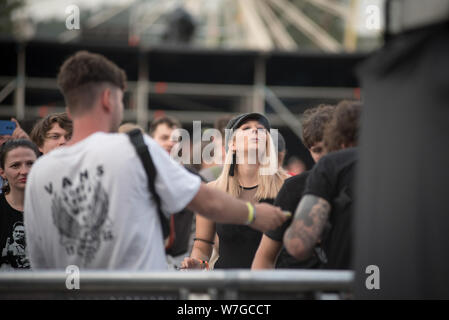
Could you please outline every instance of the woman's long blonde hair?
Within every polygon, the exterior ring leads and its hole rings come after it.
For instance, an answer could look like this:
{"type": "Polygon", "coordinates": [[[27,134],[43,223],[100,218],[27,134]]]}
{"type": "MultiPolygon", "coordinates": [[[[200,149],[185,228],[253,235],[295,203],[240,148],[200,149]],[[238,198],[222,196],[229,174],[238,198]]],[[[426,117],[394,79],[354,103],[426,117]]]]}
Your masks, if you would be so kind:
{"type": "MultiPolygon", "coordinates": [[[[267,138],[266,151],[263,155],[262,163],[268,162],[265,166],[261,164],[259,168],[258,187],[254,198],[257,202],[263,199],[274,199],[278,193],[283,184],[284,180],[288,177],[285,171],[277,164],[277,155],[271,134],[267,130],[267,138]],[[262,174],[265,170],[270,172],[270,174],[262,174]],[[269,167],[275,164],[276,164],[275,169],[269,167]]],[[[238,175],[238,164],[235,164],[234,176],[229,176],[229,170],[233,160],[233,151],[229,148],[226,154],[225,161],[221,174],[211,185],[218,189],[226,192],[235,197],[239,197],[241,190],[238,175]]],[[[235,130],[231,139],[231,141],[235,138],[236,130],[235,130]]]]}

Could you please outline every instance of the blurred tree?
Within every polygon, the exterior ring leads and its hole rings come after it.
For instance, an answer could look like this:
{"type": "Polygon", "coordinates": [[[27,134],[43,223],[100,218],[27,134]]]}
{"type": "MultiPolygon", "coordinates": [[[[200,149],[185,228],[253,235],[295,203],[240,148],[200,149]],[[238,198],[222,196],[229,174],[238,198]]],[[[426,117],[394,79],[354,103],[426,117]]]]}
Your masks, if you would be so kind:
{"type": "Polygon", "coordinates": [[[21,7],[25,5],[25,0],[0,0],[0,33],[11,33],[13,30],[13,23],[11,19],[12,13],[12,12],[21,7]]]}

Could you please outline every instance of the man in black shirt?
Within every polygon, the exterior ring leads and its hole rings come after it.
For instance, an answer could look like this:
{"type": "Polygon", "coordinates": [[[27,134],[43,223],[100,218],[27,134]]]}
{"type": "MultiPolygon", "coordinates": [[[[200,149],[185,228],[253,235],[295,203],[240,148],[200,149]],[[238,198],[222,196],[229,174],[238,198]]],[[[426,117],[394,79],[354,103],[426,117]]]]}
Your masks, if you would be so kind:
{"type": "MultiPolygon", "coordinates": [[[[252,264],[252,269],[294,268],[313,268],[318,266],[318,260],[314,257],[306,261],[297,261],[293,256],[289,255],[283,246],[282,241],[285,231],[292,221],[290,218],[280,227],[264,234],[252,264]]],[[[316,163],[324,153],[323,142],[323,135],[325,126],[330,120],[335,107],[326,105],[321,105],[304,111],[302,120],[303,140],[304,144],[309,150],[316,163]]],[[[285,211],[294,212],[301,198],[309,171],[287,179],[285,181],[275,200],[274,205],[280,207],[285,211]]]]}
{"type": "Polygon", "coordinates": [[[356,143],[361,105],[356,102],[343,101],[337,106],[332,119],[325,131],[324,138],[325,149],[330,153],[321,158],[309,175],[303,196],[296,210],[294,219],[284,235],[284,244],[288,252],[297,259],[301,261],[309,258],[314,250],[320,253],[321,267],[332,269],[346,269],[350,267],[351,251],[351,231],[353,186],[355,167],[357,156],[357,148],[352,148],[356,143]]]}
{"type": "MultiPolygon", "coordinates": [[[[282,243],[284,233],[291,223],[292,219],[290,219],[280,227],[265,234],[264,246],[259,247],[261,250],[258,256],[254,259],[253,267],[258,265],[258,259],[263,258],[262,254],[272,252],[272,254],[267,257],[270,263],[269,267],[273,268],[273,264],[275,261],[275,268],[314,268],[318,266],[318,260],[313,256],[309,259],[305,261],[299,261],[290,255],[285,249],[282,243]],[[270,243],[273,250],[269,250],[270,243]]],[[[274,205],[281,207],[281,209],[285,211],[294,212],[301,199],[306,183],[306,181],[310,171],[307,171],[292,177],[286,180],[275,201],[274,205]]]]}

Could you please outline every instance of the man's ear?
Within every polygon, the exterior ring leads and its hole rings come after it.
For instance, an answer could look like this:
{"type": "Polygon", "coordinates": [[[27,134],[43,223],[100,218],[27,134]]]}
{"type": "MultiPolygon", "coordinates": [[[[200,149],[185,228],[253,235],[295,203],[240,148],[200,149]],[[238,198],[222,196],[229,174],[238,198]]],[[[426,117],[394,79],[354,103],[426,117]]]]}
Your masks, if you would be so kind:
{"type": "Polygon", "coordinates": [[[65,108],[65,112],[66,112],[69,119],[72,120],[73,119],[70,111],[67,105],[65,108]]]}
{"type": "Polygon", "coordinates": [[[5,180],[6,179],[4,170],[1,168],[0,169],[0,176],[5,180]]]}
{"type": "Polygon", "coordinates": [[[101,92],[100,101],[102,108],[108,113],[110,113],[112,110],[111,97],[111,92],[110,88],[107,87],[101,92]]]}

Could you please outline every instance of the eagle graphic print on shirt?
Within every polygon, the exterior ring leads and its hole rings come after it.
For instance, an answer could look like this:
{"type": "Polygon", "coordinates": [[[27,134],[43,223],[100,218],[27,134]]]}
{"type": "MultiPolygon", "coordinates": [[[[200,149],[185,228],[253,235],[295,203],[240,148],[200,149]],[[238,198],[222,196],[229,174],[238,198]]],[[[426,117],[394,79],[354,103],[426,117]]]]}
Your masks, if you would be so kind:
{"type": "Polygon", "coordinates": [[[52,195],[52,205],[51,207],[53,223],[57,228],[60,238],[60,243],[65,249],[68,255],[76,255],[83,261],[83,265],[86,266],[94,259],[103,241],[111,241],[114,237],[112,230],[112,223],[108,217],[109,199],[108,195],[102,185],[102,178],[104,174],[104,170],[102,166],[96,166],[94,173],[87,170],[82,171],[71,180],[65,176],[62,180],[62,189],[56,190],[51,183],[45,186],[46,191],[52,195]]]}

